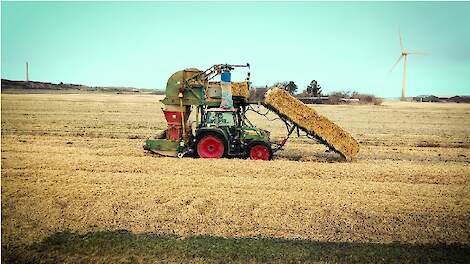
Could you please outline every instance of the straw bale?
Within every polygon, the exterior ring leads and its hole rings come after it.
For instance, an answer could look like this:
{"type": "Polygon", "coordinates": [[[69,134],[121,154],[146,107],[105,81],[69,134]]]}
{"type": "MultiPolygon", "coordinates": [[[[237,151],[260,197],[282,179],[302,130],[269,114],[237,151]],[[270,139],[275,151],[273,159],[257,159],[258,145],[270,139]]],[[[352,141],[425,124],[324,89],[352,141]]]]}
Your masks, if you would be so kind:
{"type": "Polygon", "coordinates": [[[232,92],[233,96],[238,96],[240,97],[249,98],[249,89],[248,82],[232,82],[232,92]]]}
{"type": "MultiPolygon", "coordinates": [[[[232,97],[233,96],[238,97],[242,97],[248,99],[250,95],[249,87],[248,82],[244,81],[242,82],[231,82],[232,97]]],[[[220,81],[212,81],[207,84],[211,87],[221,88],[221,84],[220,81]]]]}
{"type": "Polygon", "coordinates": [[[328,146],[342,155],[348,160],[351,160],[359,151],[359,144],[350,134],[334,123],[325,117],[319,114],[312,108],[304,104],[299,100],[290,95],[287,91],[275,87],[266,94],[265,102],[266,106],[296,124],[306,132],[317,137],[328,146]]]}

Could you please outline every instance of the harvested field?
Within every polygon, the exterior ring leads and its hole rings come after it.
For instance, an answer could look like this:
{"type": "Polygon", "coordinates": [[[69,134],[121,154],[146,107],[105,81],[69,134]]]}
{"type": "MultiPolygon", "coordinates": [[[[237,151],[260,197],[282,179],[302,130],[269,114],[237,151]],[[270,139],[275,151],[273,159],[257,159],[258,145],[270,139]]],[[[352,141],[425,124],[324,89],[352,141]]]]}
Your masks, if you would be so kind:
{"type": "Polygon", "coordinates": [[[299,100],[292,96],[287,91],[277,88],[269,90],[266,96],[265,102],[268,107],[277,113],[291,121],[310,134],[317,137],[327,145],[340,153],[349,161],[359,152],[359,144],[349,133],[341,128],[336,124],[332,122],[325,117],[319,114],[312,108],[304,104],[299,100]]]}
{"type": "MultiPolygon", "coordinates": [[[[205,235],[225,237],[258,237],[307,240],[319,242],[437,244],[470,245],[470,105],[386,102],[381,106],[344,105],[338,106],[315,106],[316,110],[352,134],[362,146],[354,162],[340,162],[336,153],[324,153],[325,147],[303,137],[294,139],[271,161],[257,161],[233,159],[214,160],[165,158],[145,154],[142,149],[143,139],[166,127],[158,96],[147,95],[71,94],[2,94],[2,242],[3,246],[28,245],[65,230],[81,233],[124,229],[136,233],[151,233],[182,236],[205,235]]],[[[280,138],[286,133],[282,122],[269,122],[253,113],[248,116],[256,124],[271,131],[273,137],[280,138]]]]}

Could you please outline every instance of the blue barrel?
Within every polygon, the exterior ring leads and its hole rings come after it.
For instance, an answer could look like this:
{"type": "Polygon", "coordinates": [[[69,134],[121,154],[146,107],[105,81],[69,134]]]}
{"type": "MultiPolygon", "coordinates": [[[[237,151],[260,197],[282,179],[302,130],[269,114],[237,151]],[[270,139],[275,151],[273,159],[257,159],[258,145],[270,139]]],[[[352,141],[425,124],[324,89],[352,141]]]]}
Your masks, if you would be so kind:
{"type": "Polygon", "coordinates": [[[224,82],[231,82],[231,73],[228,71],[224,71],[223,73],[222,71],[221,77],[221,81],[224,82]]]}

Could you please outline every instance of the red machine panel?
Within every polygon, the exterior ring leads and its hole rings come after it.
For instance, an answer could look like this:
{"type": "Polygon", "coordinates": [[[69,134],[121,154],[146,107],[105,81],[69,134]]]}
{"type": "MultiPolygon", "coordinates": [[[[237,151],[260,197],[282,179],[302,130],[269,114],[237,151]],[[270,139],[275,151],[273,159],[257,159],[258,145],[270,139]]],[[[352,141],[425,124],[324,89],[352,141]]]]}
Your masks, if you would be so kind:
{"type": "Polygon", "coordinates": [[[171,111],[167,111],[163,110],[164,114],[167,121],[168,125],[179,125],[180,127],[182,120],[183,115],[184,117],[184,112],[171,111]]]}

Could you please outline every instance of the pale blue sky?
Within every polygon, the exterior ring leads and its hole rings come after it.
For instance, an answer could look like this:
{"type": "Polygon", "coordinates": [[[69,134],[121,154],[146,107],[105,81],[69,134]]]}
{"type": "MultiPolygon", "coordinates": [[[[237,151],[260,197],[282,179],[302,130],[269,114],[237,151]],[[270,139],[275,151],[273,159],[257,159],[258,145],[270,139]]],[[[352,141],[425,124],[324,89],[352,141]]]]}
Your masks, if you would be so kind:
{"type": "MultiPolygon", "coordinates": [[[[401,27],[405,48],[432,53],[424,57],[410,57],[408,62],[408,95],[432,94],[441,95],[470,94],[470,3],[459,2],[266,2],[11,2],[2,2],[1,53],[2,79],[25,79],[25,61],[30,62],[30,80],[78,83],[96,86],[126,86],[164,89],[167,79],[173,72],[188,67],[206,68],[217,63],[250,63],[253,85],[269,85],[277,81],[294,80],[302,89],[313,79],[318,80],[326,92],[341,90],[354,90],[386,97],[399,97],[401,89],[402,65],[398,66],[392,74],[387,73],[400,54],[398,31],[401,27]]],[[[243,75],[234,73],[235,78],[243,75]]]]}

